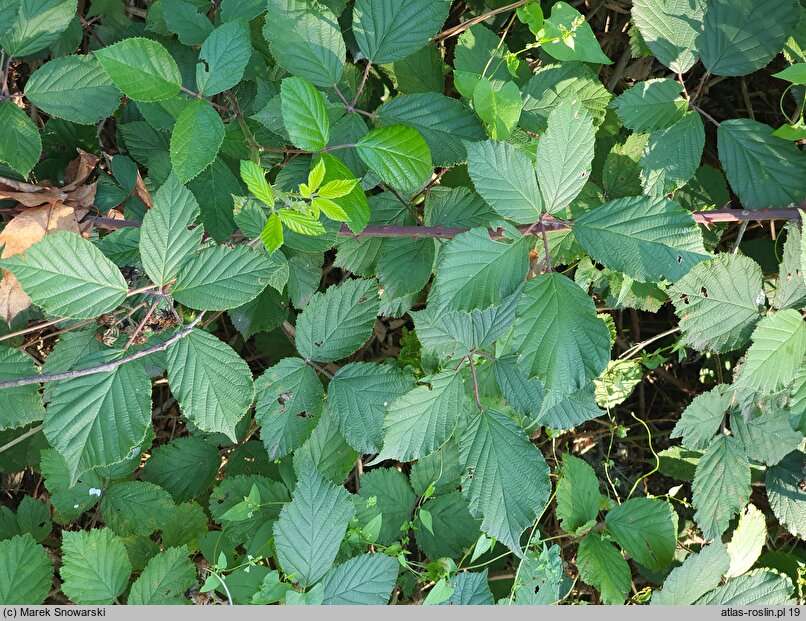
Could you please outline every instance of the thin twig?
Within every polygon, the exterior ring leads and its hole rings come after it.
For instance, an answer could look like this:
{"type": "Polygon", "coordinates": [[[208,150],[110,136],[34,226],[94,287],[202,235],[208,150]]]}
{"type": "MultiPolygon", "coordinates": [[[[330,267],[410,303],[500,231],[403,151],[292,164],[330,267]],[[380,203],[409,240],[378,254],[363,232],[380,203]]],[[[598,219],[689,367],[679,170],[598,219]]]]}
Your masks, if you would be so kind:
{"type": "Polygon", "coordinates": [[[146,357],[152,354],[166,350],[172,345],[191,333],[194,328],[202,319],[205,312],[201,312],[192,322],[163,342],[114,361],[93,367],[59,373],[41,374],[37,376],[0,381],[0,389],[10,388],[47,382],[84,377],[99,373],[111,372],[124,364],[146,357]]]}
{"type": "Polygon", "coordinates": [[[354,97],[351,103],[348,108],[349,112],[353,110],[361,95],[367,82],[368,76],[372,66],[372,62],[368,60],[361,81],[354,97]]]}
{"type": "Polygon", "coordinates": [[[43,429],[43,425],[38,425],[23,434],[0,447],[0,454],[25,440],[30,437],[34,435],[43,429]]]}
{"type": "Polygon", "coordinates": [[[460,34],[473,26],[499,14],[513,10],[525,5],[533,0],[518,0],[517,2],[492,10],[439,33],[434,37],[434,41],[437,42],[460,34]]]}
{"type": "Polygon", "coordinates": [[[479,393],[479,386],[477,377],[475,369],[475,364],[473,360],[473,355],[471,352],[467,357],[469,364],[473,385],[473,391],[477,407],[479,411],[483,411],[484,409],[481,403],[479,393]]]}
{"type": "Polygon", "coordinates": [[[700,114],[713,124],[718,127],[720,126],[720,123],[713,117],[698,106],[691,102],[689,102],[689,106],[700,114]]]}
{"type": "Polygon", "coordinates": [[[148,310],[133,332],[131,336],[124,347],[124,351],[129,349],[144,328],[146,324],[153,314],[160,302],[159,298],[153,302],[148,310]]]}
{"type": "Polygon", "coordinates": [[[732,250],[732,254],[737,254],[739,249],[740,244],[742,240],[748,225],[748,221],[743,221],[740,226],[737,237],[736,241],[732,250]]]}
{"type": "Polygon", "coordinates": [[[544,219],[541,217],[539,221],[540,230],[542,237],[544,248],[547,272],[551,272],[553,271],[551,263],[550,254],[548,244],[544,219]]]}

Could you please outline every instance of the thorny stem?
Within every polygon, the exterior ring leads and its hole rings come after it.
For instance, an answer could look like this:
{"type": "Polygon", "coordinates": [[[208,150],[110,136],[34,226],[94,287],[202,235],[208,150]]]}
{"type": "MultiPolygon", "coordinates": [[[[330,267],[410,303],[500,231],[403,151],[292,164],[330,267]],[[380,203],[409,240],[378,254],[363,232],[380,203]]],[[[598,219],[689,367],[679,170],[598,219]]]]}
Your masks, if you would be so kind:
{"type": "Polygon", "coordinates": [[[473,360],[473,353],[469,353],[467,357],[469,364],[472,379],[473,383],[473,391],[477,407],[479,411],[483,411],[484,409],[481,403],[479,393],[479,388],[478,381],[475,368],[475,364],[473,360]]]}
{"type": "Polygon", "coordinates": [[[69,371],[60,373],[42,374],[31,377],[0,381],[0,389],[9,388],[67,379],[74,379],[100,373],[110,372],[125,364],[165,350],[175,343],[189,335],[205,314],[202,311],[193,321],[166,340],[158,344],[111,362],[84,369],[69,371]]]}
{"type": "Polygon", "coordinates": [[[545,223],[542,216],[539,221],[539,224],[543,241],[546,263],[547,271],[552,273],[553,269],[551,263],[550,254],[547,239],[545,223]]]}
{"type": "Polygon", "coordinates": [[[365,87],[371,67],[372,67],[372,62],[368,60],[361,81],[354,97],[348,109],[352,111],[359,99],[365,87]]]}

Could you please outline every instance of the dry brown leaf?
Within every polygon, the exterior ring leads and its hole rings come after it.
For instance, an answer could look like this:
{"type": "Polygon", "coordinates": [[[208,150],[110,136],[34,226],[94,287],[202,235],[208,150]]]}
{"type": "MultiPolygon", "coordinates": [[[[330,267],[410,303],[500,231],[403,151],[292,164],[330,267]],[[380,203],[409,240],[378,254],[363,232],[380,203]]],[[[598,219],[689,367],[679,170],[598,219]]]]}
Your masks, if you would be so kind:
{"type": "Polygon", "coordinates": [[[138,169],[136,184],[135,183],[134,193],[145,205],[149,210],[153,208],[153,203],[150,194],[146,188],[142,178],[138,169]]]}
{"type": "MultiPolygon", "coordinates": [[[[6,258],[22,253],[49,233],[63,230],[80,233],[75,209],[70,205],[56,204],[25,210],[13,218],[0,233],[0,246],[4,246],[1,257],[6,258]]],[[[0,317],[9,324],[15,316],[29,307],[32,302],[11,273],[3,270],[3,278],[0,282],[0,317]]]]}
{"type": "Polygon", "coordinates": [[[99,161],[99,157],[78,148],[79,157],[69,162],[65,170],[65,181],[66,185],[61,189],[64,191],[71,191],[75,189],[87,179],[99,161]]]}

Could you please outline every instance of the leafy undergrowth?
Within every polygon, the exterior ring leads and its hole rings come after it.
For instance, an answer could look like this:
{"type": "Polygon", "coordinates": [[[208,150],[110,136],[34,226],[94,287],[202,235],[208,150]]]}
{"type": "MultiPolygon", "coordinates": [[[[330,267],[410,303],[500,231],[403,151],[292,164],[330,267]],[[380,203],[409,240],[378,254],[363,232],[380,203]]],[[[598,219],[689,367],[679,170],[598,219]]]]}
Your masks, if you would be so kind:
{"type": "Polygon", "coordinates": [[[780,604],[804,600],[806,517],[806,288],[800,212],[806,193],[803,109],[806,79],[806,13],[797,0],[612,0],[606,3],[478,0],[220,0],[131,1],[15,0],[0,3],[0,257],[0,603],[159,604],[554,604],[780,604]]]}

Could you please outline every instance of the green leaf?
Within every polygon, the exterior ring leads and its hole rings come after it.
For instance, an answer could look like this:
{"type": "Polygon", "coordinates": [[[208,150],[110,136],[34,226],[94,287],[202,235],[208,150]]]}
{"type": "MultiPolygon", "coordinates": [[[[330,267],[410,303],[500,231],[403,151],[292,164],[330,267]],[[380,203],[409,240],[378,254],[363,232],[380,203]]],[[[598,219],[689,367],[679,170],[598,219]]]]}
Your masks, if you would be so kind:
{"type": "Polygon", "coordinates": [[[802,466],[806,455],[801,451],[793,451],[778,464],[768,469],[765,482],[767,495],[772,511],[780,523],[787,528],[789,532],[798,537],[803,538],[806,534],[806,510],[802,498],[803,493],[799,486],[803,477],[802,466]]]}
{"type": "Polygon", "coordinates": [[[788,576],[781,575],[776,572],[757,569],[745,575],[730,581],[714,589],[695,602],[696,605],[745,606],[782,605],[794,603],[792,582],[788,576]]]}
{"type": "Polygon", "coordinates": [[[265,172],[261,166],[249,160],[242,160],[240,163],[240,174],[241,178],[246,184],[248,189],[255,197],[266,205],[272,207],[275,201],[273,192],[271,186],[265,178],[265,172]]]}
{"type": "Polygon", "coordinates": [[[708,257],[703,246],[702,234],[695,224],[691,215],[669,199],[644,196],[615,199],[575,219],[573,229],[577,240],[595,261],[602,263],[611,269],[623,272],[641,282],[653,282],[665,279],[672,281],[679,280],[695,265],[708,257]]]}
{"type": "Polygon", "coordinates": [[[203,494],[212,484],[221,465],[221,459],[214,445],[197,437],[181,437],[154,448],[140,475],[142,480],[157,484],[169,492],[177,503],[197,498],[203,494]]]}
{"type": "Polygon", "coordinates": [[[328,88],[340,82],[344,67],[346,48],[336,16],[327,8],[307,2],[280,0],[269,0],[263,35],[269,41],[271,53],[279,65],[295,76],[306,79],[318,87],[328,88]]]}
{"type": "Polygon", "coordinates": [[[668,128],[656,131],[650,135],[641,160],[641,179],[645,194],[658,197],[672,193],[686,184],[695,174],[700,164],[705,142],[705,135],[703,123],[698,113],[691,111],[683,115],[682,119],[668,128]]]}
{"type": "Polygon", "coordinates": [[[595,520],[600,510],[601,498],[598,480],[595,472],[591,466],[581,459],[564,453],[561,475],[557,485],[556,492],[557,506],[556,513],[561,522],[561,527],[565,532],[572,533],[595,520]]]}
{"type": "Polygon", "coordinates": [[[613,146],[605,159],[602,174],[602,189],[605,196],[611,199],[634,195],[640,195],[642,191],[639,163],[649,137],[645,134],[631,134],[623,143],[613,146]]]}
{"type": "Polygon", "coordinates": [[[188,231],[200,214],[199,206],[193,194],[179,182],[175,175],[171,174],[168,179],[154,195],[154,206],[146,214],[143,220],[139,247],[143,268],[154,283],[163,287],[176,277],[180,269],[190,256],[200,246],[203,231],[200,226],[188,231]]]}
{"type": "Polygon", "coordinates": [[[315,466],[331,483],[342,484],[356,465],[359,455],[347,442],[327,410],[322,415],[310,436],[299,450],[295,452],[293,459],[294,466],[298,469],[303,460],[309,459],[315,466]]]}
{"type": "Polygon", "coordinates": [[[64,458],[68,465],[71,486],[82,472],[122,462],[138,452],[146,436],[151,420],[151,380],[139,360],[121,365],[115,371],[61,381],[51,387],[51,397],[44,423],[44,433],[50,443],[64,458]]]}
{"type": "MultiPolygon", "coordinates": [[[[0,424],[0,430],[15,429],[44,419],[44,411],[38,385],[30,385],[4,389],[0,390],[0,410],[3,414],[0,424]]],[[[0,348],[0,381],[35,376],[38,372],[31,358],[19,350],[10,348],[0,348]]]]}
{"type": "Polygon", "coordinates": [[[398,574],[398,563],[394,558],[383,554],[371,554],[367,553],[354,557],[343,563],[332,568],[322,579],[324,594],[323,605],[383,605],[387,604],[395,585],[398,574]]]}
{"type": "Polygon", "coordinates": [[[196,584],[196,568],[188,557],[188,550],[183,546],[169,548],[149,560],[144,570],[132,585],[127,601],[127,605],[153,605],[184,604],[187,600],[185,592],[188,588],[196,584]]]}
{"type": "Polygon", "coordinates": [[[703,65],[712,75],[731,76],[747,75],[767,65],[780,50],[798,22],[798,3],[794,0],[771,0],[762,4],[749,0],[712,0],[705,14],[702,39],[699,44],[703,65]]]}
{"type": "Polygon", "coordinates": [[[497,358],[493,365],[493,374],[503,396],[509,405],[522,414],[532,418],[540,412],[541,406],[546,394],[545,386],[536,378],[529,379],[526,373],[517,365],[517,356],[512,354],[497,358]]]}
{"type": "Polygon", "coordinates": [[[377,285],[373,280],[353,279],[339,285],[330,287],[323,293],[316,293],[298,318],[296,326],[296,346],[301,356],[307,360],[326,362],[342,359],[357,351],[371,336],[379,307],[377,285]]]}
{"type": "Polygon", "coordinates": [[[675,438],[682,438],[682,445],[693,450],[702,450],[706,449],[719,429],[732,402],[732,394],[725,385],[720,384],[709,391],[695,397],[683,412],[670,437],[675,438]]]}
{"type": "Polygon", "coordinates": [[[295,581],[304,587],[312,585],[325,575],[334,562],[349,522],[354,514],[354,508],[346,489],[329,484],[309,462],[298,473],[298,480],[290,503],[284,506],[274,527],[275,546],[280,565],[285,573],[295,575],[295,581]]]}
{"type": "Polygon", "coordinates": [[[225,129],[222,120],[214,108],[205,101],[195,100],[187,105],[177,119],[170,139],[170,155],[173,171],[180,183],[186,183],[207,168],[214,160],[224,139],[225,129]]]}
{"type": "Polygon", "coordinates": [[[746,386],[763,393],[775,392],[787,386],[795,377],[806,355],[806,327],[800,313],[793,309],[787,309],[765,317],[759,322],[752,336],[753,343],[747,351],[745,362],[739,371],[736,385],[746,386]]]}
{"type": "Polygon", "coordinates": [[[127,39],[95,51],[94,55],[116,86],[128,97],[139,102],[153,102],[172,98],[179,92],[182,80],[177,63],[165,48],[158,42],[148,39],[136,37],[127,39]]]}
{"type": "MultiPolygon", "coordinates": [[[[259,535],[261,544],[271,537],[271,531],[267,524],[274,523],[280,514],[281,508],[290,501],[289,492],[284,484],[259,475],[239,475],[226,478],[215,488],[210,496],[208,507],[212,519],[226,528],[227,543],[223,540],[202,542],[202,550],[209,546],[224,546],[224,549],[253,540],[259,535]],[[254,509],[252,520],[236,521],[223,521],[222,517],[249,496],[256,487],[262,503],[260,509],[254,509]]],[[[219,552],[210,550],[207,554],[220,561],[219,552]]]]}
{"type": "MultiPolygon", "coordinates": [[[[370,210],[366,194],[360,184],[356,183],[350,193],[342,197],[333,200],[347,215],[346,223],[352,232],[358,234],[368,225],[370,217],[370,210]]],[[[326,184],[336,181],[356,181],[355,177],[350,169],[343,161],[327,153],[318,155],[318,160],[325,163],[325,175],[322,182],[326,184]]]]}
{"type": "Polygon", "coordinates": [[[45,548],[37,544],[31,535],[26,533],[0,542],[0,605],[37,605],[42,604],[50,592],[53,578],[53,569],[45,548]]]}
{"type": "Polygon", "coordinates": [[[466,151],[463,141],[476,141],[485,139],[485,133],[475,114],[462,102],[435,92],[426,92],[398,96],[383,104],[376,112],[381,125],[390,125],[403,124],[414,128],[423,136],[431,152],[434,165],[441,166],[455,164],[466,159],[466,151]]]}
{"type": "Polygon", "coordinates": [[[773,74],[773,76],[783,80],[785,80],[793,84],[806,84],[806,62],[799,62],[788,67],[783,70],[773,74]]]}
{"type": "Polygon", "coordinates": [[[772,127],[749,119],[729,119],[721,123],[717,131],[719,157],[731,186],[741,201],[744,208],[753,210],[771,207],[786,207],[793,203],[799,204],[806,195],[806,156],[792,143],[772,135],[772,127]]]}
{"type": "Polygon", "coordinates": [[[751,503],[740,514],[738,524],[732,535],[730,542],[725,546],[730,559],[730,568],[726,574],[726,578],[735,578],[749,571],[758,559],[764,546],[767,534],[766,521],[764,514],[751,503]]]}
{"type": "Polygon", "coordinates": [[[143,481],[125,481],[112,485],[105,493],[101,502],[101,510],[105,525],[122,537],[141,536],[147,537],[158,530],[169,520],[173,512],[175,505],[169,493],[155,484],[143,481]]]}
{"type": "Polygon", "coordinates": [[[581,288],[568,278],[558,273],[547,273],[528,280],[518,307],[514,331],[513,349],[520,353],[519,365],[528,372],[529,377],[538,377],[547,388],[568,392],[572,392],[582,387],[604,370],[610,357],[610,338],[608,328],[597,315],[593,301],[581,288]]]}
{"type": "Polygon", "coordinates": [[[376,453],[383,442],[383,422],[387,406],[414,386],[413,379],[394,366],[360,362],[356,362],[341,366],[328,385],[328,410],[344,436],[353,448],[364,454],[376,453]]]}
{"type": "Polygon", "coordinates": [[[434,585],[429,592],[422,604],[423,606],[430,605],[437,605],[446,603],[452,596],[455,588],[449,585],[446,578],[442,577],[434,585]]]}
{"type": "Polygon", "coordinates": [[[394,468],[380,468],[361,475],[359,496],[353,496],[356,512],[356,518],[360,526],[366,530],[368,524],[379,518],[382,523],[376,539],[380,544],[389,545],[402,537],[401,527],[409,520],[417,502],[417,498],[410,485],[406,476],[394,468]]]}
{"type": "Polygon", "coordinates": [[[548,117],[548,129],[541,137],[538,143],[536,157],[538,163],[537,176],[545,210],[550,213],[556,213],[570,204],[581,191],[590,176],[594,150],[595,133],[591,117],[581,105],[562,100],[548,117]]]}
{"type": "Polygon", "coordinates": [[[719,353],[735,350],[743,346],[749,339],[763,309],[762,271],[757,263],[747,256],[721,253],[712,259],[697,264],[669,290],[669,296],[674,305],[686,343],[699,350],[709,350],[719,353]]]}
{"type": "Polygon", "coordinates": [[[696,509],[695,520],[707,539],[716,539],[726,530],[731,519],[748,501],[751,489],[750,467],[747,457],[743,451],[740,442],[734,437],[719,435],[710,445],[698,463],[692,487],[693,497],[693,505],[696,509]]]}
{"type": "Polygon", "coordinates": [[[282,224],[295,233],[306,236],[313,236],[324,235],[326,232],[320,221],[309,215],[288,209],[281,209],[277,214],[282,224]]]}
{"type": "Polygon", "coordinates": [[[624,603],[631,584],[631,574],[629,566],[617,549],[606,539],[598,533],[589,533],[580,541],[577,556],[577,565],[580,577],[583,581],[599,590],[603,604],[608,605],[620,605],[624,603]]]}
{"type": "Polygon", "coordinates": [[[215,246],[203,250],[187,261],[182,268],[172,289],[172,295],[179,302],[191,308],[199,310],[225,310],[238,307],[256,298],[270,281],[274,270],[266,253],[242,246],[231,248],[223,246],[215,246]]]}
{"type": "Polygon", "coordinates": [[[519,224],[530,224],[536,221],[543,209],[543,205],[533,165],[529,157],[519,149],[507,143],[490,140],[485,142],[465,143],[468,156],[468,171],[477,192],[497,213],[519,224]]]}
{"type": "Polygon", "coordinates": [[[487,410],[470,416],[460,442],[461,461],[464,466],[462,485],[462,492],[468,500],[471,515],[483,518],[482,530],[505,545],[519,557],[523,555],[520,545],[520,535],[543,511],[548,502],[551,490],[548,467],[539,449],[531,443],[525,433],[504,415],[492,410],[487,410]]]}
{"type": "Polygon", "coordinates": [[[0,123],[5,129],[3,139],[0,143],[0,162],[4,162],[26,178],[39,159],[42,148],[42,143],[39,131],[27,114],[10,100],[0,101],[0,123]]]}
{"type": "Polygon", "coordinates": [[[474,108],[480,119],[484,122],[491,137],[496,140],[506,140],[511,135],[518,123],[523,105],[520,90],[513,81],[498,81],[494,83],[490,80],[483,78],[476,83],[472,99],[474,108]]]}
{"type": "Polygon", "coordinates": [[[401,461],[411,461],[432,453],[444,443],[452,435],[457,424],[464,400],[464,389],[461,375],[451,370],[442,372],[429,378],[427,384],[418,386],[389,404],[386,416],[383,423],[384,435],[383,448],[372,463],[377,463],[389,459],[401,461]]]}
{"type": "Polygon", "coordinates": [[[106,117],[111,116],[120,104],[121,94],[104,71],[95,57],[87,55],[57,57],[42,66],[33,73],[25,85],[25,96],[35,105],[49,115],[82,124],[95,124],[106,117]]]}
{"type": "Polygon", "coordinates": [[[108,529],[96,529],[88,531],[63,531],[62,536],[62,564],[60,572],[63,583],[62,591],[73,602],[84,605],[111,605],[117,597],[122,594],[128,583],[132,569],[126,549],[121,538],[108,529]]]}
{"type": "Polygon", "coordinates": [[[46,49],[56,43],[75,17],[78,4],[76,0],[12,0],[4,4],[9,5],[9,14],[4,13],[2,17],[11,20],[0,27],[0,48],[4,49],[8,57],[26,57],[46,49]]]}
{"type": "Polygon", "coordinates": [[[310,82],[301,78],[291,77],[283,80],[281,90],[281,106],[284,125],[294,146],[305,150],[316,151],[323,149],[328,144],[330,133],[330,122],[325,102],[323,97],[310,82]]]}
{"type": "Polygon", "coordinates": [[[254,394],[252,375],[248,366],[233,349],[211,334],[195,328],[190,334],[173,345],[168,351],[168,381],[184,415],[200,430],[208,432],[221,432],[237,442],[236,426],[252,405],[254,394]]]}
{"type": "Polygon", "coordinates": [[[426,45],[430,38],[436,35],[448,16],[451,0],[357,0],[353,13],[352,30],[361,53],[375,65],[387,64],[404,59],[426,45]]]}
{"type": "Polygon", "coordinates": [[[284,241],[282,222],[280,218],[276,213],[272,213],[267,219],[265,224],[259,236],[269,254],[273,253],[283,245],[284,241]]]}
{"type": "Polygon", "coordinates": [[[432,173],[433,168],[430,150],[422,136],[416,129],[403,125],[392,125],[375,129],[369,132],[358,141],[356,147],[361,158],[383,182],[406,194],[414,194],[424,187],[432,173]]]}
{"type": "Polygon", "coordinates": [[[381,251],[376,270],[379,281],[388,295],[392,297],[399,297],[403,295],[416,293],[422,289],[430,279],[435,255],[435,245],[433,239],[411,239],[400,238],[387,240],[381,251]]]}
{"type": "Polygon", "coordinates": [[[237,21],[230,21],[216,28],[204,41],[199,54],[199,62],[196,66],[196,81],[200,94],[210,97],[237,85],[241,80],[252,53],[250,34],[248,26],[245,22],[237,21]]]}
{"type": "Polygon", "coordinates": [[[429,559],[435,560],[443,557],[454,558],[460,557],[476,543],[480,536],[479,522],[470,515],[467,502],[458,491],[453,491],[447,494],[439,496],[429,501],[424,505],[427,509],[421,508],[418,515],[420,519],[414,524],[417,531],[417,544],[429,559]],[[429,530],[422,515],[427,510],[431,518],[431,525],[429,530]]]}
{"type": "Polygon", "coordinates": [[[804,437],[800,431],[793,430],[787,417],[782,412],[774,411],[754,416],[747,420],[742,412],[734,412],[731,416],[731,431],[740,441],[748,458],[764,463],[768,466],[772,466],[780,462],[785,456],[798,447],[804,437]]]}
{"type": "Polygon", "coordinates": [[[707,6],[706,0],[634,0],[631,14],[634,22],[651,53],[663,64],[674,72],[681,74],[685,73],[697,62],[699,46],[697,40],[701,34],[703,17],[707,6]]]}
{"type": "Polygon", "coordinates": [[[651,132],[668,128],[682,119],[688,107],[687,101],[680,96],[682,86],[670,77],[643,81],[628,89],[613,101],[613,106],[626,127],[636,132],[651,132]]]}
{"type": "Polygon", "coordinates": [[[213,30],[213,25],[207,17],[201,14],[193,4],[184,0],[162,0],[161,4],[165,23],[169,31],[176,34],[180,42],[186,45],[201,45],[213,30]]]}
{"type": "Polygon", "coordinates": [[[673,569],[664,582],[663,589],[654,591],[651,600],[651,605],[689,605],[694,603],[702,596],[720,583],[723,575],[729,570],[729,557],[721,542],[717,541],[705,547],[697,554],[690,554],[682,565],[673,569]]]}
{"type": "Polygon", "coordinates": [[[428,305],[436,314],[449,310],[469,310],[482,309],[499,304],[518,289],[522,284],[527,272],[529,244],[526,238],[510,243],[492,240],[486,228],[476,228],[457,236],[442,248],[436,276],[429,292],[428,305]]]}
{"type": "Polygon", "coordinates": [[[788,308],[801,309],[806,305],[806,282],[803,275],[804,251],[806,247],[803,243],[801,228],[796,222],[791,221],[785,226],[786,236],[783,252],[778,271],[778,282],[772,298],[772,306],[777,310],[788,308]]]}
{"type": "Polygon", "coordinates": [[[602,64],[612,64],[612,62],[602,51],[591,27],[578,11],[565,2],[556,2],[552,7],[550,16],[545,19],[543,40],[563,37],[560,41],[544,43],[541,47],[552,57],[561,61],[579,61],[602,64]],[[574,27],[575,22],[580,24],[574,27]]]}
{"type": "Polygon", "coordinates": [[[651,570],[665,570],[673,560],[677,541],[677,520],[673,507],[666,501],[655,498],[632,498],[617,506],[607,513],[606,522],[608,529],[617,543],[638,563],[651,570]]]}
{"type": "Polygon", "coordinates": [[[310,419],[315,419],[322,412],[324,391],[315,371],[302,360],[298,358],[286,358],[266,370],[255,382],[257,397],[255,420],[261,427],[261,437],[271,460],[284,457],[302,445],[310,432],[310,419]]]}

